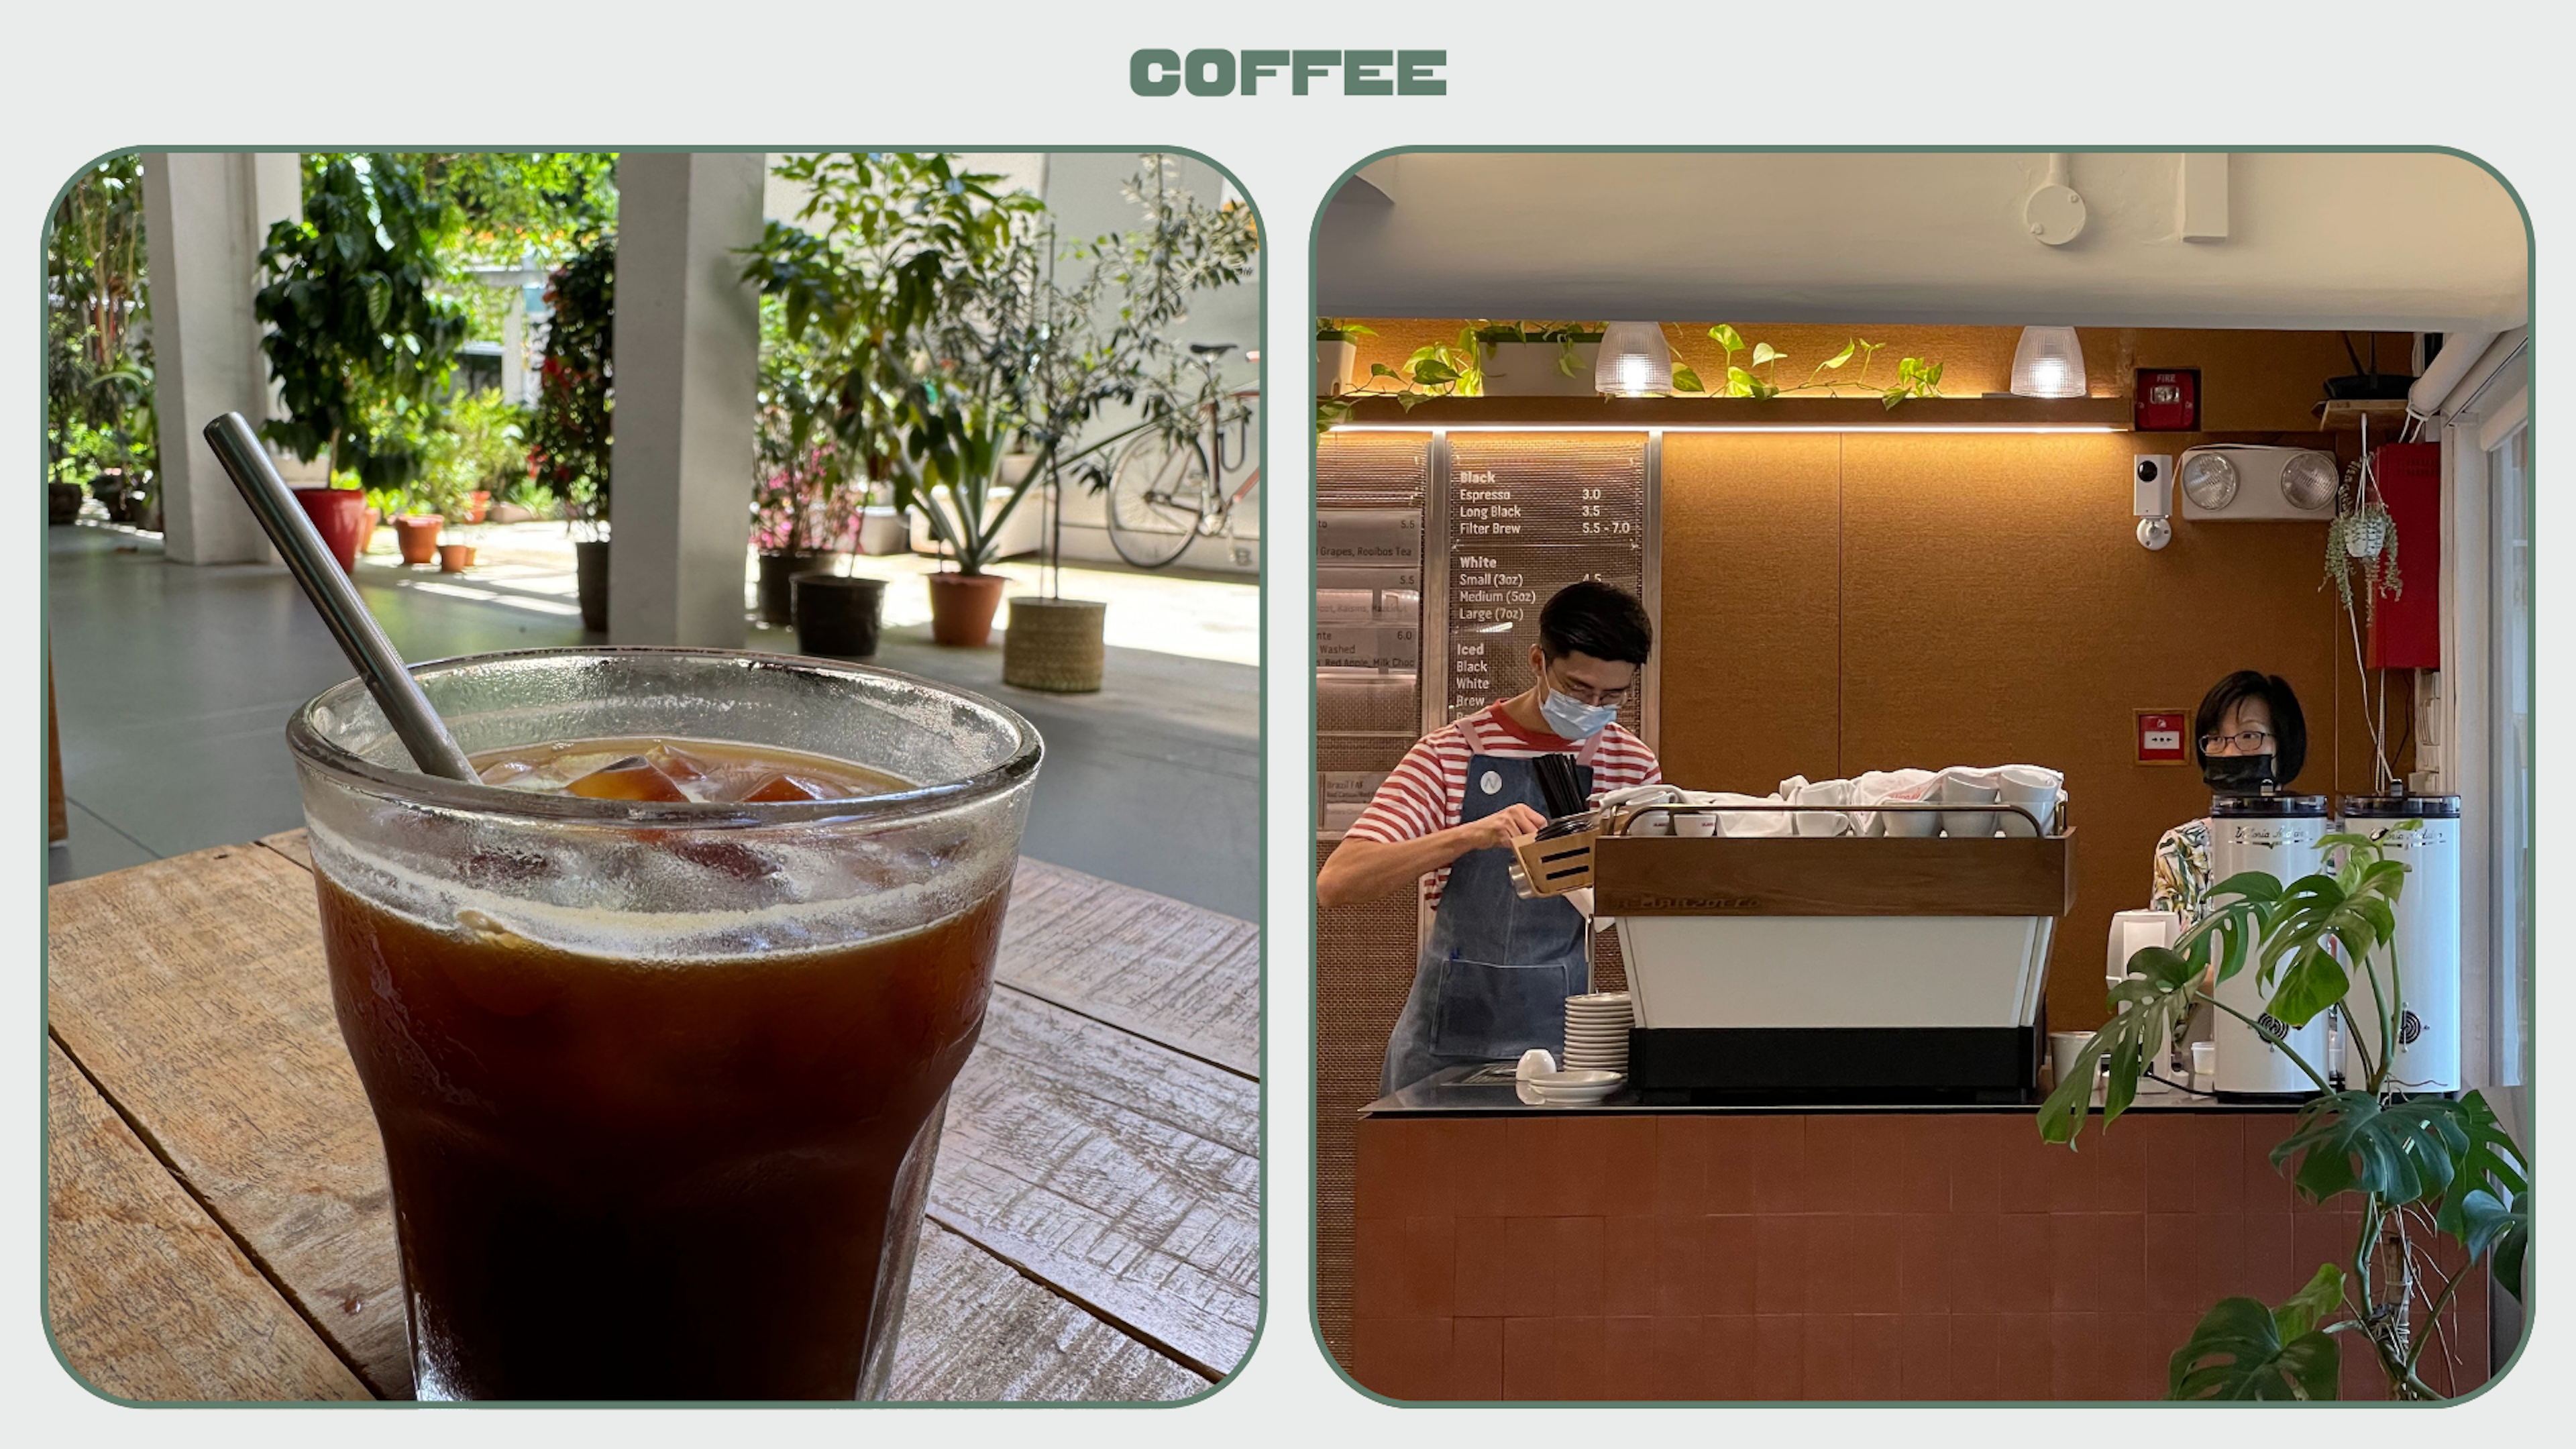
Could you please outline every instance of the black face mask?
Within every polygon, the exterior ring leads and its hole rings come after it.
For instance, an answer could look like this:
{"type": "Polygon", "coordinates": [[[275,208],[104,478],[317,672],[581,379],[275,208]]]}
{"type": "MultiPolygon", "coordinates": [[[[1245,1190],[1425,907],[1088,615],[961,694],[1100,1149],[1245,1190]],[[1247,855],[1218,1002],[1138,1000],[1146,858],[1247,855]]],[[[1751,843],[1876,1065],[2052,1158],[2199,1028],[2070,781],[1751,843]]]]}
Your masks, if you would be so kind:
{"type": "Polygon", "coordinates": [[[2261,793],[2265,785],[2279,784],[2275,777],[2275,756],[2269,752],[2250,755],[2204,755],[2201,762],[2204,780],[2214,793],[2228,795],[2253,795],[2261,793]]]}

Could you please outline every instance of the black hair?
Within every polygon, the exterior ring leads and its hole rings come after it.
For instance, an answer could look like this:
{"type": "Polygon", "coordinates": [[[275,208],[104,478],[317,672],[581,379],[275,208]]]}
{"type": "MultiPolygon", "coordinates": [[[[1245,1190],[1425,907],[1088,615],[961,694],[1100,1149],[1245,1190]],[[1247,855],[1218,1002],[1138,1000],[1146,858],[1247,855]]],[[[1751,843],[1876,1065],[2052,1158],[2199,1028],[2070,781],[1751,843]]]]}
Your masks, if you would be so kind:
{"type": "Polygon", "coordinates": [[[2260,699],[2267,705],[2272,721],[2275,784],[2285,787],[2298,776],[2305,762],[2307,739],[2303,713],[2292,687],[2280,676],[2268,676],[2256,670],[2241,670],[2224,677],[2207,692],[2195,716],[2192,748],[2195,763],[2204,763],[2199,740],[2216,732],[2232,707],[2246,699],[2260,699]]]}
{"type": "Polygon", "coordinates": [[[1554,660],[1575,652],[1606,661],[1622,661],[1643,666],[1654,642],[1652,624],[1636,596],[1600,580],[1582,580],[1565,586],[1549,599],[1539,616],[1540,643],[1544,657],[1554,660]]]}

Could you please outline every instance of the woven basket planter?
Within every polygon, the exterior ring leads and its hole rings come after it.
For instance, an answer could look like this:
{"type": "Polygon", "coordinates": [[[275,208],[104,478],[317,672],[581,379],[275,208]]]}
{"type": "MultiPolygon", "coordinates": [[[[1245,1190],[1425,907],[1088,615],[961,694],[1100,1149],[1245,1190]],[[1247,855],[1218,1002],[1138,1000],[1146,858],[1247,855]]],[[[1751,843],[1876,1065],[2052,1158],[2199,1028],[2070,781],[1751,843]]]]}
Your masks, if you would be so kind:
{"type": "Polygon", "coordinates": [[[1105,654],[1103,638],[1106,604],[1098,601],[1025,597],[1012,598],[1005,640],[1004,682],[1016,687],[1059,693],[1096,692],[1102,688],[1105,654]]]}

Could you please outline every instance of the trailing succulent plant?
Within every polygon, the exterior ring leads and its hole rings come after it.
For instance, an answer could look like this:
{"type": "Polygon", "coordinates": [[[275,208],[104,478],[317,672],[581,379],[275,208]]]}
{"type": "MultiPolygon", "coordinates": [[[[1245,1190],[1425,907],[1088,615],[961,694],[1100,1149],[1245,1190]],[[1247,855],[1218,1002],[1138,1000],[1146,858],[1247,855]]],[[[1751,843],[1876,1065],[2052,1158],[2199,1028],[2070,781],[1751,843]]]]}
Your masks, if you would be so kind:
{"type": "Polygon", "coordinates": [[[2397,528],[2377,490],[2366,454],[2347,466],[2344,487],[2339,491],[2337,513],[2327,527],[2324,564],[2326,583],[2333,586],[2346,613],[2356,611],[2356,577],[2360,581],[2358,611],[2364,622],[2375,618],[2375,600],[2383,594],[2394,599],[2402,595],[2397,528]]]}

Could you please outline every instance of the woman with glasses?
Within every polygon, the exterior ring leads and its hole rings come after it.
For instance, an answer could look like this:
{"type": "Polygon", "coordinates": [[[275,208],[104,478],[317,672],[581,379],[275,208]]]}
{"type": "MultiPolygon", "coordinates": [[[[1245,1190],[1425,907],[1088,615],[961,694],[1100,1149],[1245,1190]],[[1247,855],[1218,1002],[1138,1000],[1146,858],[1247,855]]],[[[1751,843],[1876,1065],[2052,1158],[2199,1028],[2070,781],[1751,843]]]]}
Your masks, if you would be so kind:
{"type": "MultiPolygon", "coordinates": [[[[2295,694],[2283,678],[2242,669],[2223,678],[2206,694],[2195,716],[2195,757],[2212,792],[2218,794],[2254,794],[2288,787],[2303,767],[2307,741],[2303,714],[2295,694]]],[[[2179,912],[2186,927],[2203,918],[2212,881],[2209,823],[2199,818],[2167,831],[2156,845],[2151,910],[2179,912]]]]}
{"type": "Polygon", "coordinates": [[[1529,649],[1530,687],[1422,738],[1386,780],[1317,875],[1317,903],[1337,907],[1415,888],[1433,912],[1431,933],[1387,1048],[1381,1086],[1390,1094],[1443,1068],[1516,1058],[1529,1047],[1561,1048],[1567,996],[1589,990],[1586,919],[1559,896],[1522,900],[1509,879],[1510,841],[1547,823],[1534,760],[1545,754],[1570,754],[1587,797],[1661,780],[1658,761],[1643,741],[1614,721],[1651,650],[1652,626],[1636,597],[1602,581],[1581,581],[1556,592],[1539,613],[1539,643],[1529,649]]]}

